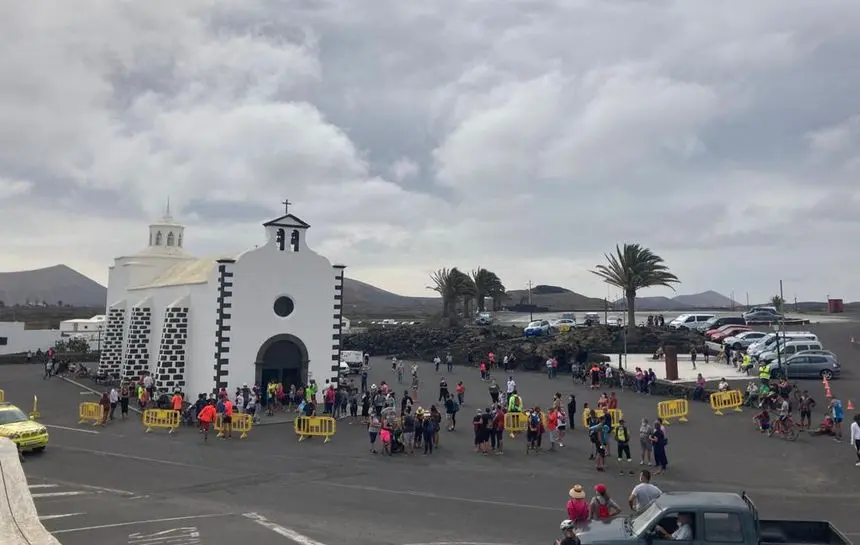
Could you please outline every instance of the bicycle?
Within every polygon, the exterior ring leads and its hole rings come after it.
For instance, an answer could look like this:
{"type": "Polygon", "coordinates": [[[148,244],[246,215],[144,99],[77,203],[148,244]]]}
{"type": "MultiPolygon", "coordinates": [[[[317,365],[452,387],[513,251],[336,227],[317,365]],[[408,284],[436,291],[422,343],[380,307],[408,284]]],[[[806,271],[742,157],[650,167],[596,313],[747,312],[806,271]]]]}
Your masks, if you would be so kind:
{"type": "Polygon", "coordinates": [[[790,415],[785,417],[784,421],[781,419],[777,419],[769,431],[767,436],[771,437],[776,434],[789,441],[794,441],[797,439],[798,435],[797,429],[790,415]]]}

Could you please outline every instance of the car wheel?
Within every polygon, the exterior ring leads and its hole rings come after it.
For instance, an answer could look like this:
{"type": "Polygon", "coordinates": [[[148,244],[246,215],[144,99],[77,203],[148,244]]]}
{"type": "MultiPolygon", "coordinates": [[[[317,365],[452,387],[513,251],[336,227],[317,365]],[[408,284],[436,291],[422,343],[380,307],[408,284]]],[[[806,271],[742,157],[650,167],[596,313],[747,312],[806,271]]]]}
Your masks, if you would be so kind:
{"type": "Polygon", "coordinates": [[[742,345],[739,343],[735,343],[732,348],[735,350],[740,350],[742,349],[742,345]]]}
{"type": "Polygon", "coordinates": [[[827,379],[828,380],[832,379],[833,375],[832,371],[827,369],[823,370],[822,370],[820,374],[823,379],[827,379]]]}

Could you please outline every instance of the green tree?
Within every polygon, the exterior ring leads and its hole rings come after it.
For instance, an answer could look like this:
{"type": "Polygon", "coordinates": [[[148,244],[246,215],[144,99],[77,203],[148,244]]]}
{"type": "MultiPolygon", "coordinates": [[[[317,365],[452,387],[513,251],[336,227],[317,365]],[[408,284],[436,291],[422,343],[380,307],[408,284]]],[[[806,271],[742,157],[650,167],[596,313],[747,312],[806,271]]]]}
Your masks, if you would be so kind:
{"type": "Polygon", "coordinates": [[[457,270],[457,278],[456,282],[459,287],[458,294],[458,298],[463,302],[463,313],[465,318],[468,319],[473,315],[473,303],[474,303],[478,293],[476,285],[473,279],[467,274],[457,270]]]}
{"type": "Polygon", "coordinates": [[[634,327],[636,323],[635,318],[635,300],[638,291],[647,287],[664,286],[674,289],[673,285],[680,282],[676,276],[671,273],[661,257],[655,254],[649,249],[637,244],[626,244],[622,246],[616,245],[616,253],[604,254],[607,263],[598,265],[591,272],[602,278],[607,283],[623,290],[627,302],[628,312],[628,327],[634,327]]]}
{"type": "Polygon", "coordinates": [[[778,295],[774,295],[771,299],[771,305],[775,308],[781,313],[783,312],[783,308],[784,302],[783,298],[778,295]]]}
{"type": "Polygon", "coordinates": [[[464,279],[468,279],[468,276],[455,267],[450,269],[447,268],[439,269],[430,274],[430,278],[432,285],[426,288],[435,291],[441,296],[443,304],[443,318],[449,318],[456,311],[457,301],[464,295],[464,279]]]}
{"type": "Polygon", "coordinates": [[[494,311],[499,302],[505,297],[506,293],[505,287],[498,276],[494,273],[482,267],[479,267],[472,272],[471,277],[475,287],[478,309],[482,311],[486,310],[484,301],[486,297],[491,297],[494,302],[494,311]]]}

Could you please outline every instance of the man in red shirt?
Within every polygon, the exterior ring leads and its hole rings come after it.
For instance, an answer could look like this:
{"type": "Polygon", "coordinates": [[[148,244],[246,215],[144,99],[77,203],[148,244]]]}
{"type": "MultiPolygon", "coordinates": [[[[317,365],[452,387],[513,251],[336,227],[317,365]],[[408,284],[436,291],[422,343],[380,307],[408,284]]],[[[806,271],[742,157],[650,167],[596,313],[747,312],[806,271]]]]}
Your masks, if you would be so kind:
{"type": "Polygon", "coordinates": [[[226,438],[232,438],[232,419],[234,406],[227,396],[224,400],[224,405],[223,428],[219,435],[223,440],[225,437],[226,432],[226,438]]]}
{"type": "Polygon", "coordinates": [[[216,416],[216,410],[214,400],[212,400],[205,406],[201,410],[197,417],[201,431],[204,433],[204,441],[208,441],[208,434],[210,427],[216,416]]]}

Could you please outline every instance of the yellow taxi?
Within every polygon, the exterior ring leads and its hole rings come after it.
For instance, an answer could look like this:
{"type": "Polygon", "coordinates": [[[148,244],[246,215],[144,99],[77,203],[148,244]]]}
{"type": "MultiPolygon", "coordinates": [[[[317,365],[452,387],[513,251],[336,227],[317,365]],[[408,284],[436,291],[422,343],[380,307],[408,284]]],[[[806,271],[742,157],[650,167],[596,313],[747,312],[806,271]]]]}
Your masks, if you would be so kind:
{"type": "Polygon", "coordinates": [[[21,451],[41,451],[45,449],[49,440],[49,436],[46,427],[30,418],[16,406],[7,402],[0,402],[0,437],[11,439],[21,451]]]}

